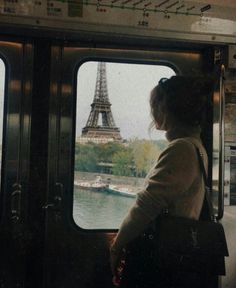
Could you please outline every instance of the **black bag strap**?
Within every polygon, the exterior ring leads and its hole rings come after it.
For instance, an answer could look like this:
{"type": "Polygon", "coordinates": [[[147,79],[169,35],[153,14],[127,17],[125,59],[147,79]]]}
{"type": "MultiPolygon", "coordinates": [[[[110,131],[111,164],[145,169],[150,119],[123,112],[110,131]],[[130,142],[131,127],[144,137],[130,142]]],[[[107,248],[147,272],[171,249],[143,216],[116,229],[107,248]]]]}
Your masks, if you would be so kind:
{"type": "Polygon", "coordinates": [[[203,161],[203,154],[201,153],[199,148],[195,146],[196,148],[198,158],[200,167],[203,177],[205,189],[204,199],[203,204],[200,215],[200,219],[204,219],[205,220],[207,215],[208,220],[216,220],[214,219],[213,208],[212,203],[210,197],[210,188],[209,188],[207,176],[203,161]]]}

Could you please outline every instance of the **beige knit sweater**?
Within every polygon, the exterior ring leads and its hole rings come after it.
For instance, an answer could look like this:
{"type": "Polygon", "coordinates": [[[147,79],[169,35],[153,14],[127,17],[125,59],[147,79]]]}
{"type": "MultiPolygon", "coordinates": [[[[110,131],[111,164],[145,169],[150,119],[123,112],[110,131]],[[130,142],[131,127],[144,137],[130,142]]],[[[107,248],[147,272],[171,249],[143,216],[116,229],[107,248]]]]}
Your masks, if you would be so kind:
{"type": "Polygon", "coordinates": [[[148,225],[148,224],[160,214],[164,208],[168,208],[169,214],[174,215],[197,219],[199,218],[204,197],[204,186],[202,174],[200,169],[195,146],[199,148],[203,156],[205,168],[207,165],[207,155],[200,139],[200,133],[199,129],[174,129],[176,130],[167,132],[167,139],[170,141],[168,146],[159,157],[156,164],[150,171],[146,179],[146,182],[142,191],[138,193],[136,202],[130,210],[128,214],[123,221],[112,247],[117,250],[124,248],[128,242],[132,240],[140,234],[148,225]]]}

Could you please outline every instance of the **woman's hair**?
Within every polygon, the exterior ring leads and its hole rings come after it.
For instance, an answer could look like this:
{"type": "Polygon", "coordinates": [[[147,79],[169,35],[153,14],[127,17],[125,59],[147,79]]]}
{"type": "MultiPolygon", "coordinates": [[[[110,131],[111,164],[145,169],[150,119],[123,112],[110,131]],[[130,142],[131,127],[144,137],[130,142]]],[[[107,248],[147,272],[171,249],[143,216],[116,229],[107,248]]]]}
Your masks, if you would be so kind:
{"type": "Polygon", "coordinates": [[[213,90],[213,81],[205,78],[182,76],[174,76],[169,79],[165,78],[161,79],[158,84],[153,90],[151,94],[150,100],[151,112],[155,122],[158,118],[158,114],[161,108],[161,112],[173,118],[183,124],[194,126],[200,125],[202,122],[205,114],[205,110],[207,102],[207,98],[213,90]]]}

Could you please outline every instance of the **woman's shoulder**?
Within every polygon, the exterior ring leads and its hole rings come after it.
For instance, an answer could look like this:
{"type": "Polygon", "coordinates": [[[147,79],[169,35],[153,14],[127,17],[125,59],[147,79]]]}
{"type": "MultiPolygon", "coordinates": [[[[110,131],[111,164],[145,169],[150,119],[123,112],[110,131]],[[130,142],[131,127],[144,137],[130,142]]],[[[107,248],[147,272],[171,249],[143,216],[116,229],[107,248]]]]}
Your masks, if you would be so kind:
{"type": "Polygon", "coordinates": [[[174,157],[174,156],[178,158],[181,157],[182,159],[186,157],[188,158],[188,157],[192,158],[192,157],[196,158],[196,148],[198,148],[198,149],[205,154],[205,150],[202,144],[200,139],[195,138],[191,137],[186,137],[184,138],[179,138],[174,140],[170,142],[166,149],[164,150],[160,156],[160,160],[163,157],[167,157],[169,156],[174,157]]]}
{"type": "Polygon", "coordinates": [[[182,149],[186,151],[186,150],[191,151],[195,151],[196,149],[196,147],[202,146],[201,141],[195,138],[190,137],[187,137],[183,138],[178,138],[170,142],[167,148],[171,149],[175,149],[182,150],[182,149]]]}

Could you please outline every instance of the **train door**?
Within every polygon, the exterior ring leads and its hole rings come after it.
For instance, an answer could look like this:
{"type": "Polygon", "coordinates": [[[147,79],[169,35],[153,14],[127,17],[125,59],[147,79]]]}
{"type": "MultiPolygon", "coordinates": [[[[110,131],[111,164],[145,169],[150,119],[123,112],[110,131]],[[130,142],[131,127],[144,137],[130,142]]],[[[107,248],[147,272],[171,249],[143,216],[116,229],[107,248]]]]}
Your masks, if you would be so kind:
{"type": "Polygon", "coordinates": [[[222,158],[223,173],[222,178],[222,185],[224,192],[224,216],[222,220],[225,230],[228,243],[229,256],[226,260],[226,264],[227,272],[226,277],[223,277],[222,282],[222,287],[234,287],[236,282],[235,268],[235,257],[236,253],[234,240],[236,228],[235,219],[236,211],[235,206],[236,204],[235,199],[235,145],[236,141],[235,128],[235,115],[236,111],[235,100],[236,102],[235,77],[235,45],[229,45],[228,54],[228,59],[227,68],[224,73],[224,79],[222,87],[222,110],[223,114],[222,123],[223,130],[222,136],[224,143],[224,149],[222,150],[224,154],[222,158]]]}
{"type": "MultiPolygon", "coordinates": [[[[47,201],[45,205],[46,221],[45,243],[44,288],[61,287],[82,287],[86,288],[95,287],[112,287],[109,263],[109,244],[119,225],[113,212],[115,206],[118,210],[121,205],[117,198],[112,200],[114,206],[108,206],[104,212],[99,204],[104,203],[108,192],[104,192],[101,200],[97,192],[86,191],[91,197],[84,199],[75,186],[91,184],[98,174],[107,173],[105,177],[106,184],[114,180],[111,170],[111,166],[100,159],[98,165],[100,170],[93,170],[91,178],[86,178],[89,173],[85,168],[84,173],[77,173],[82,162],[78,163],[77,160],[90,153],[96,158],[94,145],[92,150],[81,150],[78,157],[79,138],[82,132],[91,127],[90,115],[96,105],[96,87],[101,84],[98,73],[88,70],[84,75],[81,71],[87,69],[91,65],[97,67],[99,63],[107,63],[107,70],[110,65],[126,65],[125,70],[135,67],[125,83],[121,81],[118,86],[122,87],[135,78],[136,72],[142,65],[150,66],[150,72],[144,72],[148,75],[142,74],[142,78],[153,73],[151,68],[161,66],[167,67],[171,70],[168,75],[156,76],[157,77],[168,77],[174,74],[201,74],[213,71],[214,61],[214,49],[170,50],[161,50],[153,49],[149,51],[126,49],[115,49],[111,47],[94,48],[87,46],[67,46],[63,47],[54,45],[51,51],[52,63],[51,61],[50,105],[48,161],[49,172],[47,201]],[[89,96],[82,90],[85,86],[93,89],[89,96]],[[94,207],[84,207],[90,200],[94,203],[94,207]],[[86,112],[84,122],[79,124],[83,118],[82,113],[86,112]]],[[[134,121],[141,127],[141,115],[146,108],[136,106],[138,95],[127,93],[115,95],[118,99],[112,100],[113,106],[118,102],[123,103],[116,112],[115,121],[119,118],[123,110],[127,110],[138,118],[134,121]],[[134,106],[129,106],[130,99],[134,106]]],[[[209,155],[212,155],[212,109],[209,107],[206,125],[203,129],[203,136],[209,155]]],[[[135,80],[131,85],[140,87],[137,82],[143,82],[141,78],[135,80]]],[[[131,122],[127,121],[124,127],[133,127],[131,122]]],[[[119,70],[113,77],[117,79],[121,76],[119,70]]],[[[127,147],[129,141],[124,141],[123,145],[127,147]]],[[[128,203],[128,196],[123,202],[128,203]]],[[[115,184],[120,183],[121,176],[115,184]]],[[[124,130],[119,132],[124,135],[124,130]]],[[[91,138],[96,138],[93,133],[91,138]]],[[[86,137],[81,137],[84,142],[86,137]]],[[[210,156],[210,164],[213,157],[210,156]]],[[[112,85],[109,81],[110,90],[112,85]]]]}
{"type": "Polygon", "coordinates": [[[29,155],[30,115],[31,96],[32,54],[32,45],[29,43],[17,42],[8,39],[0,41],[0,142],[1,164],[1,184],[0,199],[1,238],[0,242],[1,258],[0,280],[1,286],[8,287],[23,287],[26,272],[25,270],[26,250],[28,249],[29,235],[27,225],[27,201],[26,197],[28,189],[29,167],[29,155]]]}

